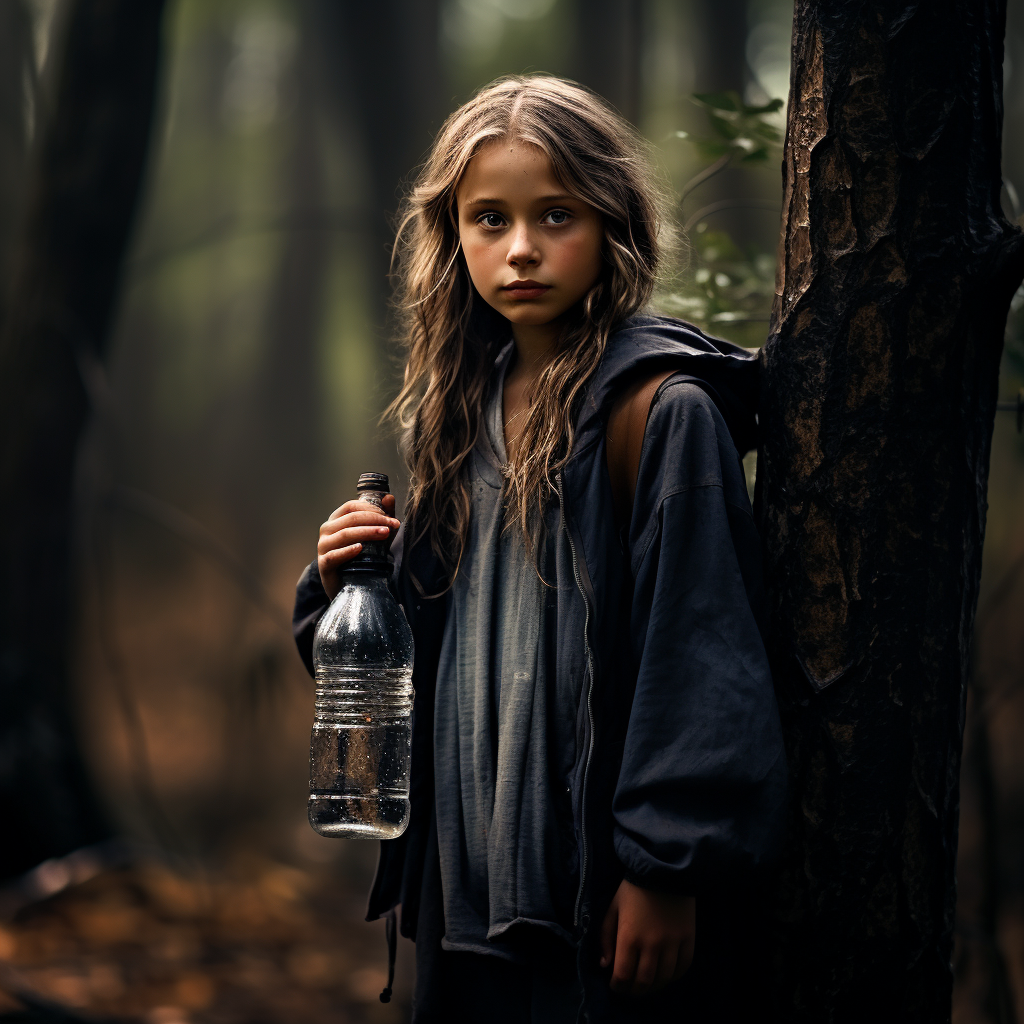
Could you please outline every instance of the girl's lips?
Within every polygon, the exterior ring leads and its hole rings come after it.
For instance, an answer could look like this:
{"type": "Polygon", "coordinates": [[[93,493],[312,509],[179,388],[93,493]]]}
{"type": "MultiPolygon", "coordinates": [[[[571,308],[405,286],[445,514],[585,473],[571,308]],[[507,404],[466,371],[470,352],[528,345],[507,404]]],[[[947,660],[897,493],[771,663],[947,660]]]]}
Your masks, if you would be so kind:
{"type": "Polygon", "coordinates": [[[546,285],[530,280],[518,281],[503,287],[503,290],[510,294],[514,299],[533,299],[538,298],[546,293],[552,286],[546,285]]]}

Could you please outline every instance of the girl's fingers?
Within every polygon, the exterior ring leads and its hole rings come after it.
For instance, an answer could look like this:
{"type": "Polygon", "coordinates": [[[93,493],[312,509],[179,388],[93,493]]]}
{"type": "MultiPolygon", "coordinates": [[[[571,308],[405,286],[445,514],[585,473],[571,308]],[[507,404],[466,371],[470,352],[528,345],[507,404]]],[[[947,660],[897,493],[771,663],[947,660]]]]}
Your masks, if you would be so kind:
{"type": "Polygon", "coordinates": [[[341,529],[334,533],[322,536],[318,544],[318,554],[325,554],[337,548],[346,546],[356,542],[377,541],[386,540],[390,534],[390,529],[385,526],[366,525],[346,528],[341,529]]]}
{"type": "Polygon", "coordinates": [[[660,949],[655,946],[646,946],[641,951],[638,960],[633,982],[632,993],[636,995],[642,995],[651,990],[658,978],[661,955],[660,949]]]}
{"type": "Polygon", "coordinates": [[[616,945],[613,971],[610,985],[613,990],[621,992],[626,992],[631,990],[636,973],[640,955],[640,950],[638,946],[617,941],[616,945]]]}
{"type": "Polygon", "coordinates": [[[382,525],[386,525],[390,528],[395,529],[400,525],[397,519],[383,515],[379,510],[356,510],[339,517],[330,519],[323,524],[320,529],[321,534],[333,532],[342,527],[355,525],[372,523],[382,525]]]}
{"type": "Polygon", "coordinates": [[[384,514],[380,508],[372,503],[357,499],[346,502],[332,513],[328,520],[336,519],[348,514],[361,511],[374,513],[378,515],[385,514],[389,517],[393,517],[394,507],[394,496],[389,496],[391,500],[384,499],[384,514]]]}
{"type": "Polygon", "coordinates": [[[391,530],[396,530],[398,526],[398,521],[392,518],[384,516],[379,513],[357,512],[348,514],[336,520],[330,520],[321,527],[321,534],[335,532],[339,529],[360,525],[375,525],[386,526],[391,530]]]}
{"type": "Polygon", "coordinates": [[[335,567],[353,559],[362,549],[362,543],[354,543],[346,546],[334,549],[320,556],[320,562],[329,567],[335,567]]]}
{"type": "Polygon", "coordinates": [[[599,964],[602,969],[610,967],[614,963],[616,944],[616,936],[618,925],[618,910],[617,903],[613,900],[604,918],[601,931],[601,954],[599,964]]]}
{"type": "Polygon", "coordinates": [[[320,529],[320,540],[321,544],[328,537],[336,536],[339,532],[353,527],[364,526],[385,527],[389,532],[397,528],[398,520],[385,516],[378,512],[359,511],[347,514],[339,519],[332,519],[323,524],[320,529]]]}
{"type": "Polygon", "coordinates": [[[679,957],[679,948],[671,946],[662,950],[658,962],[657,971],[653,985],[653,989],[661,989],[674,980],[679,957]]]}
{"type": "Polygon", "coordinates": [[[380,511],[377,507],[368,502],[357,499],[346,501],[346,502],[331,513],[328,521],[340,518],[341,516],[353,511],[363,510],[380,511]]]}
{"type": "Polygon", "coordinates": [[[671,980],[677,980],[683,977],[688,971],[692,963],[693,957],[693,947],[692,943],[684,941],[679,945],[675,966],[671,980]]]}

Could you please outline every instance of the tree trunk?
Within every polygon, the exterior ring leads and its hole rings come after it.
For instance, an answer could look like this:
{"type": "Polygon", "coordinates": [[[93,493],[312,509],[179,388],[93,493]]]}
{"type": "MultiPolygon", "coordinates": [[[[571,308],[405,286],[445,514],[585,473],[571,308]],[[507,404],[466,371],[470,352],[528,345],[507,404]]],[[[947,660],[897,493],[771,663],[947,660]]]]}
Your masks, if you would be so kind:
{"type": "MultiPolygon", "coordinates": [[[[370,196],[369,248],[372,280],[375,284],[372,306],[375,334],[388,336],[391,325],[387,312],[389,294],[388,279],[395,218],[405,186],[411,182],[418,164],[426,158],[434,134],[446,113],[442,105],[438,45],[440,13],[440,0],[381,0],[375,3],[337,3],[332,0],[320,0],[322,25],[335,50],[335,87],[341,99],[353,104],[365,152],[370,196]]],[[[379,358],[382,371],[394,374],[384,345],[379,358]]]]}
{"type": "Polygon", "coordinates": [[[642,64],[644,23],[648,0],[578,0],[575,37],[577,76],[581,83],[593,89],[608,100],[631,122],[637,123],[642,113],[642,64]]]}
{"type": "Polygon", "coordinates": [[[0,324],[4,319],[8,298],[12,249],[20,212],[22,208],[28,146],[31,133],[30,113],[36,104],[36,77],[31,20],[23,0],[6,0],[0,7],[0,324]]]}
{"type": "Polygon", "coordinates": [[[26,199],[27,213],[15,263],[12,299],[0,338],[0,528],[0,800],[6,840],[0,847],[0,878],[104,836],[107,829],[82,768],[72,720],[69,681],[71,585],[72,483],[77,445],[89,411],[83,375],[103,353],[113,313],[120,271],[142,182],[153,111],[163,0],[77,0],[68,18],[61,72],[52,113],[44,129],[26,199]]]}
{"type": "MultiPolygon", "coordinates": [[[[705,93],[735,91],[742,97],[751,78],[746,56],[749,23],[748,0],[698,0],[691,7],[694,35],[692,50],[695,66],[694,80],[696,91],[705,93]]],[[[725,231],[742,250],[754,244],[759,250],[771,245],[774,227],[769,218],[740,207],[734,207],[716,213],[710,222],[714,230],[725,231]]],[[[749,166],[733,163],[700,186],[698,193],[689,199],[686,207],[688,216],[704,206],[720,202],[724,204],[751,194],[751,174],[749,166]]]]}
{"type": "Polygon", "coordinates": [[[227,472],[233,484],[230,490],[234,518],[239,524],[239,543],[257,576],[273,532],[293,520],[295,512],[310,507],[310,467],[319,465],[323,427],[318,358],[319,331],[322,318],[331,239],[323,214],[325,195],[320,99],[328,87],[332,72],[328,65],[337,56],[324,45],[316,0],[302,0],[294,5],[299,29],[298,49],[291,69],[293,109],[287,121],[287,158],[283,164],[282,191],[287,198],[288,224],[280,239],[280,253],[267,307],[265,356],[244,415],[239,420],[238,449],[251,453],[248,458],[235,459],[227,472]]]}
{"type": "Polygon", "coordinates": [[[787,1023],[949,1021],[960,756],[969,647],[979,581],[989,454],[1003,332],[1009,300],[1024,274],[1024,242],[999,209],[1004,0],[869,1],[796,0],[792,78],[784,169],[784,207],[776,303],[763,361],[758,513],[765,543],[773,660],[792,776],[791,828],[776,906],[777,1013],[787,1023]]]}
{"type": "Polygon", "coordinates": [[[699,91],[708,92],[735,90],[742,95],[750,77],[746,56],[748,28],[748,0],[701,0],[693,6],[693,16],[697,26],[699,43],[694,49],[695,79],[699,91]]]}

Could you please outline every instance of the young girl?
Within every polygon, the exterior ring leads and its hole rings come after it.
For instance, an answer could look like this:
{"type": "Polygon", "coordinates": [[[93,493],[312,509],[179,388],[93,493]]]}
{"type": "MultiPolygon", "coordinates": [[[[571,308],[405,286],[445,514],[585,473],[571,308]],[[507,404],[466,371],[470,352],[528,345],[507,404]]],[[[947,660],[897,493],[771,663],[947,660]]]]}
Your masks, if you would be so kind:
{"type": "MultiPolygon", "coordinates": [[[[390,411],[404,428],[403,450],[412,480],[405,520],[394,541],[394,586],[416,638],[411,814],[406,834],[383,844],[367,918],[376,919],[402,904],[401,932],[416,941],[415,1021],[572,1021],[744,1020],[734,998],[749,981],[728,926],[727,895],[740,889],[776,848],[786,785],[778,713],[760,630],[760,552],[738,455],[753,445],[756,363],[747,352],[673,319],[645,315],[659,263],[659,195],[636,133],[595,95],[563,79],[530,76],[499,79],[448,118],[410,196],[398,236],[408,355],[403,388],[390,411]]],[[[317,558],[298,583],[295,636],[309,668],[314,628],[360,545],[399,529],[398,519],[350,500],[321,527],[317,558]]]]}

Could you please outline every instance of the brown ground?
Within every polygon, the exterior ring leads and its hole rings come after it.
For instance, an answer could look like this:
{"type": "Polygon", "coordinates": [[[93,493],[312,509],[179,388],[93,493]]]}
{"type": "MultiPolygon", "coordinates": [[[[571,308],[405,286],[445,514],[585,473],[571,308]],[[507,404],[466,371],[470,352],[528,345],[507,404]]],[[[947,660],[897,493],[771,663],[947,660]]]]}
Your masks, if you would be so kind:
{"type": "MultiPolygon", "coordinates": [[[[385,983],[386,955],[382,923],[362,924],[363,896],[334,868],[302,869],[255,858],[217,874],[187,877],[153,861],[106,871],[47,900],[24,907],[0,929],[0,987],[10,988],[11,977],[46,997],[89,1016],[158,1024],[336,1024],[343,1022],[397,1023],[408,1019],[409,980],[401,969],[395,999],[386,1006],[378,998],[385,983]],[[1,971],[13,967],[10,978],[1,971]]],[[[0,1012],[16,1010],[18,1002],[0,993],[0,1012]]],[[[401,968],[407,965],[409,943],[400,943],[401,968]]]]}

